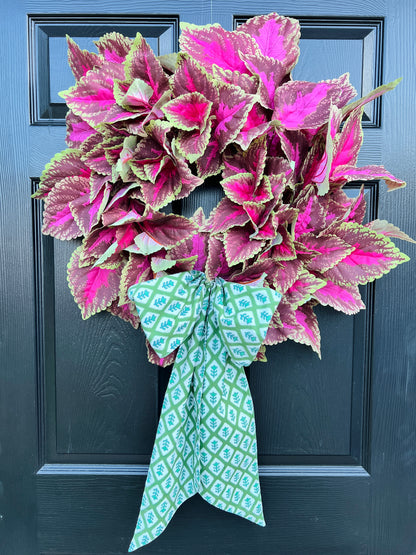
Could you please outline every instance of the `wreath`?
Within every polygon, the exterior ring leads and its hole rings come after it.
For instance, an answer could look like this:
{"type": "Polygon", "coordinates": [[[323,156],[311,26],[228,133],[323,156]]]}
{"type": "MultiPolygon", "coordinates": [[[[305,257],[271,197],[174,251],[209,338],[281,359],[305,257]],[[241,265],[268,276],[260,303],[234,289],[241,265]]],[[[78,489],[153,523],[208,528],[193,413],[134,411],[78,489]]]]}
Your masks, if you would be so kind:
{"type": "MultiPolygon", "coordinates": [[[[188,276],[181,291],[204,275],[204,282],[234,284],[233,295],[241,285],[254,284],[277,295],[281,302],[272,312],[254,356],[265,361],[265,347],[290,339],[307,345],[320,354],[320,336],[314,305],[322,304],[351,315],[364,308],[358,286],[380,277],[409,258],[395,247],[390,237],[413,240],[387,221],[377,220],[364,224],[365,211],[364,185],[356,198],[350,198],[342,189],[347,182],[384,179],[390,191],[406,185],[381,166],[356,167],[363,136],[361,124],[364,105],[395,87],[399,80],[380,87],[358,100],[348,75],[315,83],[291,79],[291,72],[299,57],[299,21],[272,14],[252,18],[230,33],[217,24],[204,26],[182,24],[179,54],[156,56],[140,34],[133,40],[116,33],[106,34],[96,42],[98,53],[82,50],[68,37],[69,62],[77,83],[61,94],[68,105],[66,149],[55,156],[43,171],[35,198],[45,199],[43,233],[64,240],[82,238],[68,265],[68,283],[84,319],[104,309],[139,328],[139,299],[134,288],[160,278],[156,287],[168,290],[173,282],[163,278],[179,274],[188,276]],[[171,208],[213,177],[225,194],[209,215],[200,208],[189,218],[171,212],[171,208]]],[[[165,366],[173,363],[178,352],[155,348],[159,343],[147,342],[150,362],[165,366]]],[[[132,548],[152,540],[140,538],[132,548]]],[[[140,296],[150,295],[148,287],[140,296]]]]}

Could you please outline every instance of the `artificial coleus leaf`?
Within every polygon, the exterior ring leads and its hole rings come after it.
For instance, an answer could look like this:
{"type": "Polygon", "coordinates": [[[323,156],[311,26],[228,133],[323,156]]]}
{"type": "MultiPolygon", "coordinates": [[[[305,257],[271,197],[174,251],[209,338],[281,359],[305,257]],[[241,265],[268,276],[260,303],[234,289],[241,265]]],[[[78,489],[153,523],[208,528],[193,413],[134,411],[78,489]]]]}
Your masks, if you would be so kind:
{"type": "Polygon", "coordinates": [[[321,304],[325,306],[330,306],[335,309],[343,312],[347,314],[355,314],[366,307],[361,299],[360,293],[357,285],[338,285],[327,279],[325,285],[314,292],[313,297],[321,304]]]}
{"type": "Polygon", "coordinates": [[[173,92],[175,97],[185,94],[197,92],[201,94],[214,105],[217,106],[219,101],[218,84],[210,74],[193,59],[182,53],[178,55],[178,61],[173,80],[173,92]]]}
{"type": "Polygon", "coordinates": [[[284,301],[294,308],[295,308],[308,302],[316,291],[320,289],[325,285],[325,281],[318,278],[306,270],[302,270],[299,274],[294,282],[284,293],[283,297],[284,301]]]}
{"type": "Polygon", "coordinates": [[[197,226],[190,220],[182,216],[174,214],[164,215],[158,214],[153,216],[155,217],[145,219],[141,225],[143,230],[157,242],[165,248],[170,248],[190,237],[196,232],[197,226]]]}
{"type": "Polygon", "coordinates": [[[234,142],[241,146],[243,150],[247,150],[254,140],[264,135],[270,129],[270,125],[267,120],[267,116],[264,109],[257,103],[255,103],[247,115],[246,121],[234,140],[234,142]]]}
{"type": "Polygon", "coordinates": [[[117,297],[106,310],[112,314],[131,324],[135,329],[138,329],[140,325],[140,320],[137,314],[133,314],[134,307],[134,303],[129,302],[125,304],[120,305],[117,297]]]}
{"type": "Polygon", "coordinates": [[[264,108],[274,110],[275,106],[275,102],[276,90],[282,83],[288,71],[284,63],[278,60],[264,56],[243,54],[240,54],[246,66],[251,73],[259,78],[259,91],[258,89],[259,101],[264,108]]]}
{"type": "Polygon", "coordinates": [[[160,63],[147,43],[141,34],[137,33],[135,40],[126,58],[125,67],[126,77],[132,80],[139,79],[148,84],[153,89],[153,100],[159,99],[162,95],[169,87],[169,81],[160,63]]]}
{"type": "Polygon", "coordinates": [[[233,272],[233,271],[228,264],[226,257],[224,245],[223,241],[211,234],[208,239],[208,255],[205,270],[208,279],[212,280],[219,276],[226,280],[233,272]]]}
{"type": "Polygon", "coordinates": [[[337,236],[353,247],[353,251],[336,265],[325,273],[325,277],[330,280],[339,285],[353,285],[364,284],[370,282],[386,273],[398,265],[408,260],[407,256],[398,250],[388,237],[379,234],[356,223],[348,222],[350,223],[342,223],[335,232],[337,236]]]}
{"type": "Polygon", "coordinates": [[[216,65],[226,70],[237,71],[241,73],[247,73],[246,67],[239,55],[240,51],[249,54],[254,54],[259,51],[254,40],[250,35],[244,33],[230,32],[225,30],[218,24],[199,26],[187,23],[181,23],[181,29],[180,44],[181,50],[187,53],[199,64],[208,70],[211,70],[212,66],[216,65]]]}
{"type": "Polygon", "coordinates": [[[385,220],[377,219],[365,225],[370,229],[376,232],[376,233],[384,235],[388,237],[392,237],[401,239],[412,243],[416,243],[416,241],[397,227],[390,223],[385,220]]]}
{"type": "Polygon", "coordinates": [[[354,247],[353,247],[335,235],[328,235],[318,236],[311,234],[306,234],[298,237],[298,240],[310,250],[316,251],[318,253],[312,260],[307,263],[307,267],[310,271],[319,272],[325,272],[336,265],[353,251],[354,247]]]}
{"type": "MultiPolygon", "coordinates": [[[[265,170],[267,152],[266,137],[256,139],[252,142],[247,150],[238,149],[237,152],[233,149],[226,150],[223,155],[224,165],[223,175],[225,178],[229,178],[241,173],[251,173],[255,178],[255,186],[259,185],[265,170]]],[[[268,174],[277,173],[269,169],[268,174]]]]}
{"type": "Polygon", "coordinates": [[[80,117],[76,115],[70,109],[66,116],[66,122],[67,132],[65,141],[70,148],[74,149],[78,149],[86,139],[90,136],[95,133],[95,130],[85,121],[80,117]]]}
{"type": "Polygon", "coordinates": [[[92,201],[87,188],[84,195],[78,196],[76,198],[69,202],[69,206],[74,218],[84,235],[88,234],[94,226],[98,224],[101,215],[108,201],[110,193],[110,185],[105,185],[92,201]]]}
{"type": "Polygon", "coordinates": [[[151,363],[156,365],[160,367],[167,367],[173,364],[175,361],[178,349],[174,350],[173,352],[169,354],[165,357],[159,357],[152,347],[146,338],[146,343],[148,359],[151,363]]]}
{"type": "Polygon", "coordinates": [[[245,261],[251,258],[258,253],[259,253],[264,245],[264,241],[253,241],[249,239],[252,232],[251,226],[246,226],[242,227],[235,227],[227,231],[224,235],[224,243],[226,259],[229,266],[232,266],[245,261]]]}
{"type": "Polygon", "coordinates": [[[75,149],[68,149],[56,154],[45,167],[41,175],[38,190],[31,196],[34,198],[45,198],[56,185],[61,180],[68,177],[77,176],[84,178],[89,178],[91,171],[81,159],[81,153],[75,149]]]}
{"type": "Polygon", "coordinates": [[[283,327],[286,337],[296,342],[310,346],[318,355],[320,358],[320,333],[317,318],[313,310],[314,302],[312,301],[297,308],[294,313],[295,323],[284,323],[283,327]]]}
{"type": "Polygon", "coordinates": [[[309,345],[320,357],[320,334],[316,316],[313,311],[314,302],[312,301],[294,309],[282,299],[273,318],[264,343],[268,345],[278,344],[289,339],[302,344],[309,345]]]}
{"type": "Polygon", "coordinates": [[[151,260],[149,256],[140,254],[130,253],[128,260],[122,269],[120,281],[119,296],[119,302],[122,306],[126,304],[130,306],[132,311],[136,312],[134,305],[128,297],[128,289],[133,285],[153,278],[153,272],[151,268],[151,260]]]}
{"type": "Polygon", "coordinates": [[[236,204],[227,198],[223,198],[212,212],[206,225],[208,229],[212,230],[213,233],[218,233],[226,231],[232,227],[245,225],[249,220],[249,216],[242,206],[236,204]]]}
{"type": "Polygon", "coordinates": [[[196,92],[192,92],[177,97],[163,106],[162,111],[173,126],[186,131],[196,130],[203,131],[207,124],[208,118],[211,112],[212,102],[208,100],[201,94],[196,92]]]}
{"type": "Polygon", "coordinates": [[[80,266],[80,254],[83,247],[81,244],[74,252],[68,265],[68,282],[72,293],[81,311],[83,319],[87,319],[92,315],[105,309],[111,305],[113,301],[117,298],[120,284],[121,266],[113,269],[88,266],[80,266]]]}
{"type": "Polygon", "coordinates": [[[372,180],[382,178],[386,183],[389,191],[404,187],[407,183],[395,177],[382,166],[377,166],[371,165],[358,168],[354,166],[344,165],[345,166],[340,166],[333,171],[331,178],[331,182],[345,182],[363,180],[372,180]]]}
{"type": "Polygon", "coordinates": [[[112,32],[104,35],[97,41],[94,42],[99,52],[107,61],[120,64],[123,63],[132,46],[133,42],[131,38],[123,36],[123,35],[117,32],[112,32]]]}
{"type": "Polygon", "coordinates": [[[256,185],[256,178],[250,173],[240,173],[236,175],[225,179],[221,183],[225,193],[232,202],[243,205],[246,202],[253,202],[259,204],[267,202],[273,198],[270,181],[271,180],[265,179],[258,185],[256,185]]]}
{"type": "MultiPolygon", "coordinates": [[[[298,20],[282,16],[275,13],[257,16],[248,20],[237,28],[236,33],[244,33],[252,37],[255,41],[262,55],[274,60],[278,60],[286,69],[286,74],[293,68],[297,61],[299,54],[300,25],[298,20]]],[[[243,48],[242,52],[246,52],[243,48]]]]}
{"type": "Polygon", "coordinates": [[[77,176],[62,178],[46,198],[43,219],[42,234],[49,235],[64,240],[70,240],[82,236],[83,232],[75,219],[70,206],[71,202],[81,197],[89,203],[89,182],[87,178],[77,176]]]}
{"type": "Polygon", "coordinates": [[[102,59],[96,54],[85,50],[81,50],[79,46],[67,35],[66,37],[68,46],[68,61],[72,71],[77,81],[89,71],[102,64],[102,59]]]}
{"type": "Polygon", "coordinates": [[[342,110],[343,116],[345,117],[354,110],[361,107],[387,92],[393,90],[400,82],[403,78],[399,78],[389,83],[382,85],[378,87],[369,93],[365,96],[343,107],[342,110]]]}
{"type": "Polygon", "coordinates": [[[332,105],[341,106],[345,104],[355,95],[355,91],[351,85],[349,85],[347,76],[341,76],[338,80],[322,81],[318,83],[312,83],[304,81],[291,81],[283,85],[277,89],[275,99],[275,109],[273,113],[273,119],[277,120],[281,126],[288,130],[317,128],[328,121],[332,105]]]}
{"type": "Polygon", "coordinates": [[[100,68],[88,72],[85,76],[80,79],[76,85],[65,91],[59,93],[65,100],[68,106],[73,112],[84,120],[90,125],[95,128],[101,123],[106,121],[107,113],[114,105],[116,102],[114,97],[113,86],[114,79],[124,79],[124,71],[123,66],[109,62],[105,62],[100,68]]]}

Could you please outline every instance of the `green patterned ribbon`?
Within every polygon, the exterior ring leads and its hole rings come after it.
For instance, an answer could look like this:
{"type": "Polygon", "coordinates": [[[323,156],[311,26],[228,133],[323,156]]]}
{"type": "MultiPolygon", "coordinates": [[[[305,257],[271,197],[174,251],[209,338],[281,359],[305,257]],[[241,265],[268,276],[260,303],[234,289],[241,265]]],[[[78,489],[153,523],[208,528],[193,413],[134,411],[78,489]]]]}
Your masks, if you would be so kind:
{"type": "Polygon", "coordinates": [[[202,272],[192,271],[161,277],[130,287],[129,296],[136,305],[143,329],[151,345],[160,357],[164,357],[179,347],[165,396],[136,527],[129,551],[133,551],[149,543],[161,534],[181,504],[197,493],[214,506],[243,517],[261,526],[265,526],[258,473],[256,434],[252,399],[244,369],[253,361],[265,337],[270,320],[282,296],[271,288],[227,282],[220,278],[210,282],[202,272]]]}

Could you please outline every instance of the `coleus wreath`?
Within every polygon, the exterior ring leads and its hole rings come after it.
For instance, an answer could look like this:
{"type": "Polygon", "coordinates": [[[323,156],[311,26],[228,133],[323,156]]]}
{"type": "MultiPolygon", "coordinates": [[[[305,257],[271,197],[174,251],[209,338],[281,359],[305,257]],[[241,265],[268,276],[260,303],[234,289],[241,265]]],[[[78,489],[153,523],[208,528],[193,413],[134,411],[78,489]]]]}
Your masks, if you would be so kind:
{"type": "Polygon", "coordinates": [[[265,347],[290,339],[310,346],[320,354],[320,334],[313,308],[318,303],[352,315],[364,307],[358,286],[374,280],[408,259],[391,241],[391,237],[412,241],[405,233],[382,219],[363,224],[365,213],[364,186],[353,200],[344,193],[343,186],[350,181],[384,179],[390,191],[406,185],[380,166],[356,167],[363,136],[361,123],[364,105],[397,85],[396,80],[351,103],[356,93],[347,75],[316,83],[293,80],[290,75],[299,55],[299,22],[273,14],[252,18],[231,33],[216,25],[182,25],[180,53],[157,57],[139,33],[134,40],[113,32],[97,40],[98,54],[82,50],[68,37],[69,61],[77,83],[62,94],[68,104],[66,149],[54,157],[43,172],[35,198],[45,199],[43,233],[65,240],[83,238],[68,264],[68,282],[84,319],[104,309],[146,331],[149,360],[164,367],[175,361],[162,409],[138,521],[129,551],[145,545],[160,535],[181,503],[196,493],[215,506],[264,526],[258,471],[253,405],[244,370],[252,359],[265,360],[265,347]],[[185,198],[215,175],[225,195],[208,216],[199,207],[191,218],[168,212],[171,202],[185,198]]]}
{"type": "MultiPolygon", "coordinates": [[[[84,51],[68,38],[70,64],[77,83],[62,94],[68,104],[66,150],[56,155],[44,170],[35,197],[45,199],[43,233],[65,240],[83,238],[82,243],[74,252],[68,268],[68,282],[84,319],[104,309],[138,327],[140,317],[127,295],[128,287],[164,272],[168,274],[194,269],[203,271],[210,280],[220,276],[228,281],[250,282],[264,275],[266,284],[284,295],[269,327],[264,345],[276,344],[291,339],[310,346],[319,353],[321,339],[313,306],[320,303],[352,315],[364,307],[357,287],[379,277],[407,259],[394,245],[389,237],[409,238],[389,223],[379,220],[363,225],[365,202],[363,188],[356,199],[349,198],[341,189],[348,181],[384,179],[390,191],[406,185],[380,166],[355,166],[363,138],[361,122],[364,105],[394,87],[398,81],[380,87],[358,101],[350,102],[356,94],[347,75],[316,83],[292,80],[291,72],[299,56],[299,21],[271,14],[252,18],[231,33],[217,24],[200,27],[184,23],[180,40],[180,53],[156,57],[140,33],[134,40],[113,32],[97,40],[98,54],[84,51]],[[200,207],[191,218],[165,212],[170,202],[186,197],[209,176],[217,176],[225,195],[207,219],[200,207]]],[[[149,360],[160,365],[172,364],[175,353],[162,361],[150,347],[149,360]]],[[[264,360],[264,346],[257,359],[264,360]]]]}

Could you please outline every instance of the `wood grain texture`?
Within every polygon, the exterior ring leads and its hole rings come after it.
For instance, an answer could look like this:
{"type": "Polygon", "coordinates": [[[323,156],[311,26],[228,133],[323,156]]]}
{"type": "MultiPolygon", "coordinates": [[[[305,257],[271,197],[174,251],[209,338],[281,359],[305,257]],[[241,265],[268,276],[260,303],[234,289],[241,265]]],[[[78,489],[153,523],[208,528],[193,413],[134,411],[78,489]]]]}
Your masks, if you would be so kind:
{"type": "MultiPolygon", "coordinates": [[[[411,258],[411,262],[403,266],[377,284],[374,332],[378,348],[374,351],[374,375],[372,391],[372,419],[371,470],[373,491],[371,517],[371,552],[383,555],[392,553],[409,554],[416,552],[416,481],[416,318],[415,245],[405,244],[401,247],[411,258]]],[[[387,2],[386,33],[384,56],[385,81],[400,75],[404,79],[395,91],[385,97],[384,108],[383,162],[393,172],[399,173],[408,183],[407,188],[394,195],[380,195],[379,212],[382,217],[394,222],[412,236],[416,238],[416,180],[416,141],[410,122],[416,121],[416,108],[414,94],[416,85],[414,40],[416,25],[416,15],[414,1],[387,2]]]]}
{"type": "MultiPolygon", "coordinates": [[[[199,495],[193,497],[177,511],[174,519],[160,538],[142,549],[143,553],[235,554],[250,555],[254,553],[304,555],[364,554],[368,552],[366,543],[368,519],[366,508],[369,491],[369,478],[363,477],[275,477],[261,479],[262,494],[267,524],[265,528],[253,525],[234,515],[226,515],[201,499],[199,495]]],[[[40,546],[42,553],[99,554],[107,553],[113,555],[126,552],[137,514],[137,503],[144,486],[144,478],[130,477],[67,476],[63,477],[38,476],[40,528],[40,546]],[[116,508],[122,505],[125,509],[122,514],[116,508]],[[111,503],[103,503],[103,499],[111,499],[111,503]]]]}

